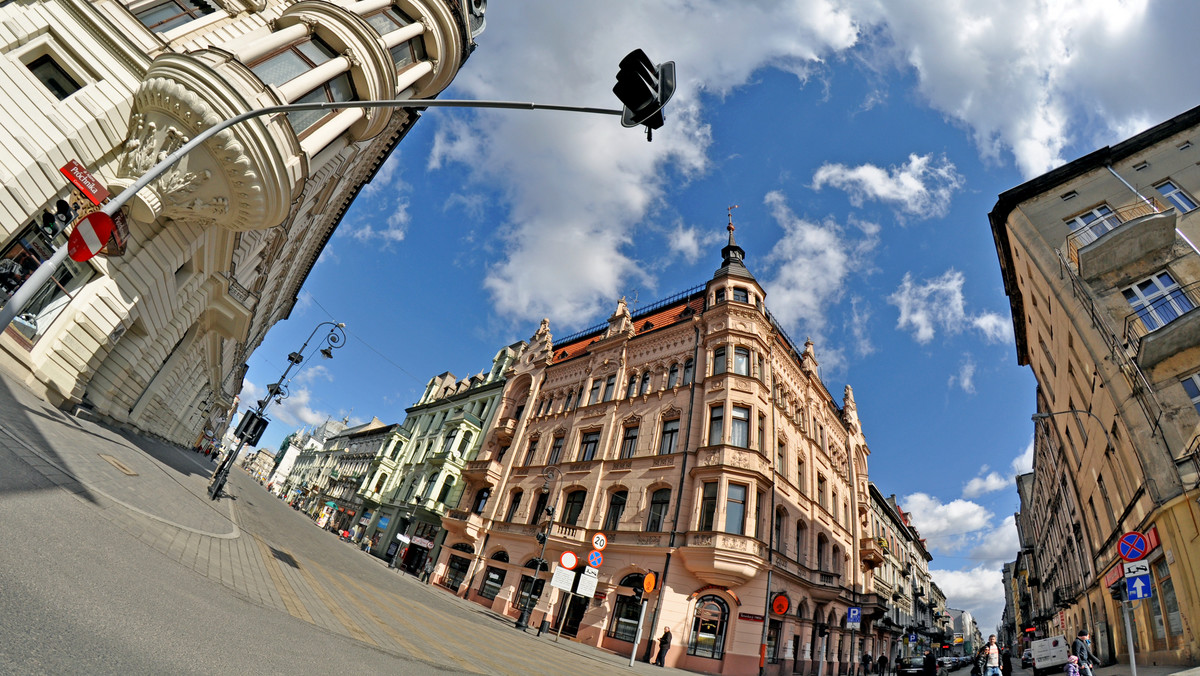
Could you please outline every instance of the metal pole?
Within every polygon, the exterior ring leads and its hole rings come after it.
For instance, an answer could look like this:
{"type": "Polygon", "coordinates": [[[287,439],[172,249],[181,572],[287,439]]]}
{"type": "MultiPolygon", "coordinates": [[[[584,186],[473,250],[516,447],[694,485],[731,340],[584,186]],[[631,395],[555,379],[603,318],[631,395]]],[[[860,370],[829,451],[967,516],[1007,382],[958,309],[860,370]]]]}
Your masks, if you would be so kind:
{"type": "Polygon", "coordinates": [[[828,638],[819,636],[819,632],[818,630],[819,650],[816,656],[818,660],[817,672],[816,676],[823,676],[825,660],[825,646],[828,638]]]}
{"type": "MultiPolygon", "coordinates": [[[[637,647],[640,643],[640,639],[642,634],[642,623],[644,619],[648,600],[644,599],[642,600],[637,627],[628,665],[633,668],[636,658],[637,647]]],[[[651,635],[648,640],[653,643],[653,636],[651,635]]]]}
{"type": "Polygon", "coordinates": [[[566,621],[566,613],[569,613],[570,607],[570,603],[574,596],[573,592],[565,592],[565,599],[560,603],[559,614],[559,618],[555,642],[557,642],[561,636],[563,626],[566,621]]]}
{"type": "Polygon", "coordinates": [[[1131,627],[1130,615],[1132,612],[1132,608],[1128,600],[1128,590],[1126,587],[1122,592],[1121,604],[1123,612],[1124,623],[1129,653],[1129,663],[1131,672],[1131,676],[1137,676],[1137,672],[1134,643],[1131,627]]]}
{"type": "MultiPolygon", "coordinates": [[[[403,100],[319,102],[271,106],[249,111],[219,122],[201,132],[146,172],[132,184],[104,205],[100,210],[111,217],[139,191],[161,175],[185,155],[215,135],[233,125],[260,116],[293,111],[318,110],[336,110],[358,108],[426,108],[430,107],[515,109],[520,110],[549,110],[621,116],[623,111],[610,109],[533,103],[529,102],[407,99],[403,100]]],[[[64,246],[45,262],[21,285],[0,310],[0,330],[5,329],[30,301],[40,287],[49,280],[68,254],[68,248],[64,246]]]]}

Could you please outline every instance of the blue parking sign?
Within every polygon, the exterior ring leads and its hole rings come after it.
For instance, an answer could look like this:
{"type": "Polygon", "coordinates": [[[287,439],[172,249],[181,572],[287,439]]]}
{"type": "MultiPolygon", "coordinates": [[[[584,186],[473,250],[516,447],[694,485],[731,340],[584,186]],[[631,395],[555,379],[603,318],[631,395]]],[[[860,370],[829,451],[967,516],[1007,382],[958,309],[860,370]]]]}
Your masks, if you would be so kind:
{"type": "Polygon", "coordinates": [[[861,622],[861,607],[850,607],[847,611],[847,618],[846,618],[848,622],[861,622]]]}

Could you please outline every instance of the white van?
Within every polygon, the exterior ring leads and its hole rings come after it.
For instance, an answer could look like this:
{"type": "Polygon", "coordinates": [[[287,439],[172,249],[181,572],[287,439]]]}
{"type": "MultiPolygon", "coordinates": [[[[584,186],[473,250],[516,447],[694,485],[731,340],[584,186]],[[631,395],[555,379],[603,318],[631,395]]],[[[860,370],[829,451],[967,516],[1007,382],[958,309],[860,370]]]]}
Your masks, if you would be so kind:
{"type": "Polygon", "coordinates": [[[1033,641],[1030,648],[1032,655],[1034,676],[1042,676],[1046,674],[1061,672],[1068,661],[1069,653],[1069,644],[1064,636],[1059,635],[1033,641]]]}

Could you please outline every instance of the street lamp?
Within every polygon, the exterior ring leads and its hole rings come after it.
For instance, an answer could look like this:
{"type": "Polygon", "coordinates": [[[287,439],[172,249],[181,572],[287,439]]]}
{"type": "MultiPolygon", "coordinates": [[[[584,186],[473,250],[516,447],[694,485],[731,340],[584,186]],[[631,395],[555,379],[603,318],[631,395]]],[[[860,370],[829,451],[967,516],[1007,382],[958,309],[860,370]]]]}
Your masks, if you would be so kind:
{"type": "MultiPolygon", "coordinates": [[[[304,359],[303,355],[310,341],[323,326],[331,326],[330,330],[320,341],[326,346],[320,351],[328,358],[332,358],[332,350],[342,347],[345,341],[344,323],[324,322],[317,325],[298,351],[287,355],[289,364],[277,382],[271,384],[267,387],[268,395],[256,402],[257,406],[255,411],[246,413],[262,421],[258,431],[265,428],[265,423],[262,419],[266,410],[273,401],[280,402],[288,397],[287,378],[292,368],[302,363],[304,359]]],[[[241,433],[236,448],[225,457],[213,473],[208,489],[210,499],[217,500],[225,484],[231,467],[250,435],[248,429],[241,433]]]]}
{"type": "Polygon", "coordinates": [[[1031,420],[1035,423],[1039,421],[1048,419],[1054,416],[1065,414],[1085,414],[1090,416],[1096,420],[1100,425],[1101,431],[1105,434],[1107,445],[1106,450],[1115,450],[1111,437],[1102,420],[1095,414],[1089,410],[1068,409],[1061,411],[1053,412],[1035,413],[1031,416],[1031,420]]]}
{"type": "MultiPolygon", "coordinates": [[[[541,551],[537,560],[537,565],[529,593],[523,601],[520,614],[514,626],[523,631],[527,628],[532,609],[531,605],[533,588],[536,583],[537,576],[545,565],[544,556],[549,533],[539,532],[536,537],[541,541],[541,551]]],[[[542,494],[547,495],[551,492],[551,480],[555,491],[557,486],[562,474],[561,470],[556,466],[548,466],[540,473],[544,480],[541,489],[542,494]]],[[[546,513],[550,516],[552,525],[556,510],[558,499],[556,494],[554,504],[546,508],[546,513]]]]}

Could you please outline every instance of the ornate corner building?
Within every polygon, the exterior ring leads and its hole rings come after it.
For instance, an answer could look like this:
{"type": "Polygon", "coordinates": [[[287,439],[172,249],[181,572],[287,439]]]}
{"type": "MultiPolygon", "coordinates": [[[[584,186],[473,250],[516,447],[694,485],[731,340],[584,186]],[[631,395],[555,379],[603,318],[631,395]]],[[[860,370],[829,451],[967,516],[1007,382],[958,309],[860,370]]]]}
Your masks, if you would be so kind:
{"type": "Polygon", "coordinates": [[[670,626],[675,636],[666,664],[702,672],[747,674],[757,669],[761,643],[766,643],[769,673],[815,673],[821,661],[829,674],[844,673],[862,648],[864,635],[887,610],[885,600],[870,591],[872,571],[882,558],[868,528],[868,450],[850,387],[836,400],[821,382],[812,342],[797,347],[764,306],[764,291],[745,265],[731,230],[721,267],[707,283],[632,313],[622,299],[606,323],[556,341],[545,319],[507,375],[497,411],[475,461],[465,464],[463,499],[442,520],[446,533],[433,580],[445,588],[514,618],[529,606],[532,627],[546,620],[577,640],[629,655],[670,626]],[[571,550],[585,562],[597,531],[608,537],[595,592],[570,598],[553,588],[538,539],[544,534],[546,563],[571,550]],[[661,580],[646,615],[641,645],[634,646],[639,607],[632,585],[650,570],[661,580]],[[846,625],[848,608],[863,608],[858,631],[846,625]]]}
{"type": "MultiPolygon", "coordinates": [[[[96,415],[184,445],[196,444],[206,431],[220,429],[241,385],[246,361],[274,322],[287,318],[314,262],[362,186],[368,183],[420,115],[414,110],[380,108],[295,112],[255,118],[219,133],[142,190],[127,204],[124,254],[65,264],[0,338],[0,366],[62,408],[85,407],[96,415]]],[[[95,207],[59,171],[74,159],[114,195],[123,191],[156,162],[214,123],[259,108],[287,103],[434,97],[451,82],[483,31],[486,0],[302,0],[161,0],[111,1],[53,0],[0,5],[0,95],[4,101],[0,138],[0,302],[66,238],[40,227],[43,213],[55,214],[59,199],[82,212],[95,207]]]]}
{"type": "Polygon", "coordinates": [[[990,218],[1015,331],[1018,363],[1030,366],[1037,381],[1033,473],[1017,478],[1021,505],[1017,520],[1022,549],[1013,567],[1013,633],[1048,635],[1090,630],[1096,652],[1104,662],[1129,660],[1121,598],[1132,585],[1151,594],[1132,609],[1133,643],[1138,662],[1189,665],[1200,663],[1200,638],[1191,619],[1200,616],[1200,530],[1200,281],[1200,107],[1117,144],[1101,149],[1001,194],[990,218]],[[1130,530],[1145,534],[1147,575],[1127,582],[1117,542],[1130,530]]]}

